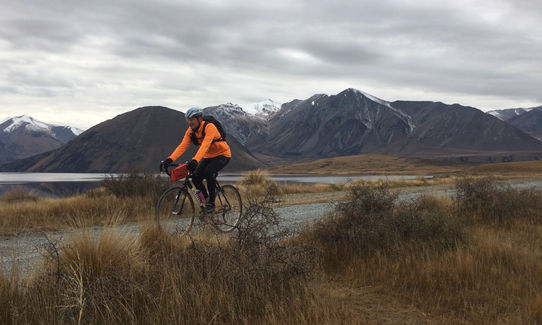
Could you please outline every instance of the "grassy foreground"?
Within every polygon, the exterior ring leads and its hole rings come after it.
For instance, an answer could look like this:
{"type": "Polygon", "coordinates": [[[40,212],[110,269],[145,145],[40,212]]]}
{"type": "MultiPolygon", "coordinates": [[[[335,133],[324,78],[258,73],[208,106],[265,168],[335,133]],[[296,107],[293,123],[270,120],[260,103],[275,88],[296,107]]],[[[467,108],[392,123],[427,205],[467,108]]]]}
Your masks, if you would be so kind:
{"type": "Polygon", "coordinates": [[[483,177],[479,179],[463,179],[456,184],[457,194],[453,199],[423,197],[411,202],[398,202],[395,194],[384,184],[377,187],[359,184],[349,189],[348,199],[326,218],[293,236],[275,230],[278,220],[271,206],[262,201],[251,201],[240,229],[228,237],[205,231],[193,238],[167,237],[158,229],[149,226],[136,237],[107,230],[98,238],[90,235],[73,238],[64,246],[53,249],[44,266],[29,279],[20,279],[14,271],[10,277],[0,278],[0,324],[76,323],[81,324],[347,324],[355,323],[370,324],[534,324],[542,322],[542,201],[542,192],[535,189],[517,190],[483,177]]]}

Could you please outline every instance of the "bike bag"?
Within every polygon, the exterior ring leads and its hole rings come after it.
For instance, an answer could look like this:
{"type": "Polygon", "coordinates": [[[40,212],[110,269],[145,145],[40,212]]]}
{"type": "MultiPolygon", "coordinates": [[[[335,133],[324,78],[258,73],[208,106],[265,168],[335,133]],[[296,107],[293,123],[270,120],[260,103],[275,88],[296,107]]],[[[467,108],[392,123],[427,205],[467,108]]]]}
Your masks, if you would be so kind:
{"type": "Polygon", "coordinates": [[[172,170],[170,174],[170,178],[172,182],[182,179],[188,176],[189,174],[186,164],[181,164],[172,170]]]}

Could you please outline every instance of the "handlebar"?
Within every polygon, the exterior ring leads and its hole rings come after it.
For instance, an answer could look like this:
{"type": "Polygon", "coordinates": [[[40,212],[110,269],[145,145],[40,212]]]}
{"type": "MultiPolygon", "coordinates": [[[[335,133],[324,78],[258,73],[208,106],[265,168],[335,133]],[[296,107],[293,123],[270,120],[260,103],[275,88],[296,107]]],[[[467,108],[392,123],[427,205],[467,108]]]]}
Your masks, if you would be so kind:
{"type": "Polygon", "coordinates": [[[160,165],[160,172],[164,172],[169,176],[171,175],[171,171],[169,169],[170,167],[174,168],[178,166],[179,166],[179,164],[175,164],[173,163],[166,166],[162,165],[164,164],[162,162],[160,165]]]}

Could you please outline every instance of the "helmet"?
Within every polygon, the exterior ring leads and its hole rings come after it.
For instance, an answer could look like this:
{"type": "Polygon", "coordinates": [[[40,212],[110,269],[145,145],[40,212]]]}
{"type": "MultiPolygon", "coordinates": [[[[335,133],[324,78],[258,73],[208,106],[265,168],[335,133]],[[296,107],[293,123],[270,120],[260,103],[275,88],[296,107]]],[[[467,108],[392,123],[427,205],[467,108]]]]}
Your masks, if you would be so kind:
{"type": "Polygon", "coordinates": [[[192,107],[187,110],[185,114],[186,119],[193,117],[195,117],[198,115],[203,116],[203,110],[200,108],[196,107],[192,107]]]}

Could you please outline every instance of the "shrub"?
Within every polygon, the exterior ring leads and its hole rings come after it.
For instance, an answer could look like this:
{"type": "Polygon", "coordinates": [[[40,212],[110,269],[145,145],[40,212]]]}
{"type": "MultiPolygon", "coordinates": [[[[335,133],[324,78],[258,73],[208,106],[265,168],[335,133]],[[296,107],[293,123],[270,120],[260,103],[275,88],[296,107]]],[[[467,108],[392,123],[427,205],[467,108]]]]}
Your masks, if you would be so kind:
{"type": "Polygon", "coordinates": [[[257,169],[256,170],[252,170],[245,173],[243,178],[240,182],[241,185],[264,185],[268,183],[270,181],[268,172],[265,171],[265,170],[257,169]]]}
{"type": "Polygon", "coordinates": [[[542,219],[542,191],[534,188],[522,189],[514,189],[510,185],[497,183],[495,179],[490,177],[477,179],[471,178],[464,178],[457,181],[455,200],[459,217],[471,223],[479,223],[505,226],[509,226],[518,221],[522,222],[539,223],[542,219]]]}
{"type": "Polygon", "coordinates": [[[150,197],[154,200],[157,200],[163,191],[171,184],[167,181],[158,176],[148,173],[140,173],[135,170],[127,174],[123,174],[116,176],[111,176],[102,181],[101,185],[117,197],[137,196],[146,197],[150,197]]]}
{"type": "Polygon", "coordinates": [[[375,254],[395,254],[404,248],[423,245],[432,247],[436,249],[448,249],[464,241],[466,237],[463,225],[454,218],[449,211],[440,205],[428,204],[428,200],[424,198],[409,202],[397,203],[397,196],[390,192],[386,184],[375,187],[365,184],[359,184],[350,188],[347,201],[338,205],[335,211],[325,219],[317,223],[309,230],[305,234],[319,249],[324,267],[334,269],[348,264],[355,257],[369,257],[375,254]]]}
{"type": "Polygon", "coordinates": [[[5,192],[1,195],[0,196],[0,201],[5,201],[3,202],[11,203],[21,201],[36,201],[40,198],[37,195],[31,192],[25,191],[23,187],[17,186],[12,189],[5,192]]]}
{"type": "Polygon", "coordinates": [[[250,201],[261,201],[261,197],[265,197],[268,202],[276,202],[280,201],[283,192],[280,186],[269,178],[269,174],[263,170],[258,169],[247,172],[243,178],[239,183],[239,187],[243,195],[243,197],[250,201]]]}

